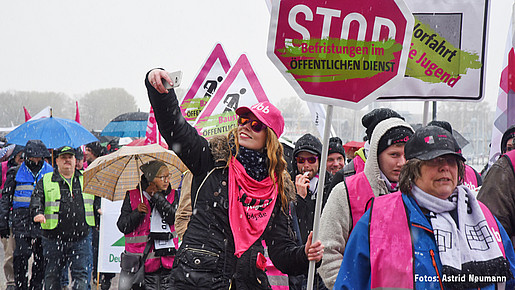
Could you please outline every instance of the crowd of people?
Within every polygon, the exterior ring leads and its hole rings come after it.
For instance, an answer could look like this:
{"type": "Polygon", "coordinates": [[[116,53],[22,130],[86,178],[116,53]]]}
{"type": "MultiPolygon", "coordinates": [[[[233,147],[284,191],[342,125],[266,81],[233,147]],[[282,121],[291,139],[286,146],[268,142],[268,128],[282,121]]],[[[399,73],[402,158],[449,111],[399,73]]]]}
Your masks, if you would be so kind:
{"type": "MultiPolygon", "coordinates": [[[[515,289],[515,254],[511,239],[515,234],[515,125],[506,130],[501,143],[501,158],[486,172],[479,173],[467,164],[448,121],[435,120],[415,131],[398,112],[385,108],[375,109],[364,115],[361,121],[366,130],[365,145],[355,152],[346,152],[341,138],[333,137],[329,140],[327,156],[322,156],[323,143],[316,136],[306,133],[296,141],[291,151],[279,140],[284,130],[284,120],[279,110],[268,101],[235,109],[238,125],[226,135],[205,139],[182,116],[174,89],[165,89],[163,82],[173,83],[164,69],[154,69],[146,74],[145,83],[161,135],[187,167],[179,188],[172,188],[170,171],[166,164],[157,160],[142,164],[139,185],[126,193],[116,226],[125,236],[125,250],[121,255],[119,289],[307,289],[309,264],[312,260],[317,265],[312,289],[515,289]],[[314,241],[312,232],[317,197],[320,193],[322,202],[319,239],[314,241]],[[327,166],[321,169],[321,159],[326,157],[327,166]],[[318,186],[323,177],[325,186],[318,186]]],[[[90,164],[105,151],[98,142],[87,144],[85,151],[67,146],[55,149],[52,156],[40,140],[29,140],[25,146],[16,146],[9,159],[2,163],[2,197],[0,203],[0,234],[5,251],[4,268],[8,289],[60,289],[66,285],[69,272],[73,289],[88,289],[96,276],[98,255],[98,226],[101,213],[99,198],[83,190],[83,163],[90,164]],[[32,276],[28,277],[28,262],[32,255],[32,276]]],[[[101,273],[99,283],[103,289],[110,289],[113,273],[101,273]]]]}

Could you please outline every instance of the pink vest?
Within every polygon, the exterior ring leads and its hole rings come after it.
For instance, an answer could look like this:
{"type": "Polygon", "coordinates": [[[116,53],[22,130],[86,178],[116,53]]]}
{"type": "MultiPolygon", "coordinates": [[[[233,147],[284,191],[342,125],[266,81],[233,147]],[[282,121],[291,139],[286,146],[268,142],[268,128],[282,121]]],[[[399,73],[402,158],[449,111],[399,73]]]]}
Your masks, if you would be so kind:
{"type": "Polygon", "coordinates": [[[477,179],[476,173],[475,172],[470,166],[466,165],[465,166],[465,170],[464,185],[468,187],[471,190],[476,191],[478,186],[479,186],[477,179]]]}
{"type": "Polygon", "coordinates": [[[374,194],[369,182],[364,172],[363,172],[347,177],[345,181],[351,212],[351,216],[354,227],[359,219],[361,218],[368,208],[366,204],[370,205],[369,201],[374,198],[374,194]]]}
{"type": "MultiPolygon", "coordinates": [[[[267,251],[265,251],[266,263],[266,274],[267,276],[272,289],[275,290],[289,290],[289,286],[288,275],[284,274],[275,267],[272,262],[268,256],[267,251]]],[[[266,246],[265,241],[262,241],[263,247],[266,248],[266,246]]]]}
{"type": "MultiPolygon", "coordinates": [[[[1,177],[1,184],[0,189],[3,189],[5,184],[7,172],[8,170],[8,164],[7,166],[8,161],[5,161],[1,163],[2,176],[1,177]]],[[[0,199],[2,195],[0,190],[0,199]]]]}
{"type": "MultiPolygon", "coordinates": [[[[125,249],[127,252],[143,254],[150,231],[151,211],[149,211],[146,215],[141,224],[132,232],[125,235],[125,249]]],[[[157,271],[160,267],[162,264],[164,268],[171,269],[173,265],[174,256],[155,257],[154,252],[154,246],[152,245],[149,253],[145,262],[145,272],[149,273],[157,271]]],[[[139,189],[134,189],[129,192],[131,207],[135,211],[137,208],[139,203],[141,203],[141,197],[139,189]]],[[[174,200],[174,191],[167,195],[167,199],[171,204],[174,200]]],[[[149,210],[151,208],[148,200],[144,197],[144,203],[149,210]]],[[[173,238],[173,241],[176,249],[178,249],[178,238],[173,238]]],[[[176,230],[172,224],[169,228],[173,234],[176,230]]],[[[174,234],[175,237],[178,235],[174,234]]]]}
{"type": "MultiPolygon", "coordinates": [[[[397,192],[388,195],[375,198],[371,213],[369,231],[371,275],[371,289],[383,289],[387,288],[398,289],[414,289],[414,283],[413,248],[411,240],[410,227],[410,222],[407,217],[401,193],[397,192]]],[[[498,226],[493,216],[486,206],[480,202],[479,203],[488,224],[493,233],[504,256],[505,256],[504,249],[498,226]]]]}
{"type": "Polygon", "coordinates": [[[362,158],[362,157],[358,155],[353,160],[354,167],[355,173],[356,174],[357,174],[364,171],[365,163],[365,162],[362,158]]]}

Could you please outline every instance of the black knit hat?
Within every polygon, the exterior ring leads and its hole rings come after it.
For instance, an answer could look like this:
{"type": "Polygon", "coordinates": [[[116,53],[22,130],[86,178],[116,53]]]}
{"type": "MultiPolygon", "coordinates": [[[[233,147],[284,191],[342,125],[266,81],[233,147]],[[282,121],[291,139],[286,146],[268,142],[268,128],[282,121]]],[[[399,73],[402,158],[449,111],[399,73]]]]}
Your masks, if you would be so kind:
{"type": "Polygon", "coordinates": [[[413,134],[413,132],[410,128],[402,126],[398,126],[389,129],[385,134],[383,134],[379,141],[378,145],[377,154],[380,154],[390,146],[396,144],[402,143],[406,143],[410,138],[413,134]]]}
{"type": "Polygon", "coordinates": [[[30,140],[26,142],[25,151],[25,156],[26,158],[37,157],[45,158],[51,156],[47,148],[41,140],[30,140]]]}
{"type": "Polygon", "coordinates": [[[80,160],[84,158],[84,153],[81,147],[79,147],[75,149],[75,155],[76,159],[80,160]]]}
{"type": "Polygon", "coordinates": [[[320,140],[316,137],[311,134],[308,133],[299,138],[295,144],[295,148],[292,156],[296,157],[299,152],[304,151],[314,154],[318,156],[321,156],[322,148],[322,144],[320,140]]]}
{"type": "Polygon", "coordinates": [[[373,131],[378,123],[386,119],[394,117],[401,118],[399,119],[405,120],[403,117],[393,110],[388,108],[379,108],[373,110],[362,117],[362,123],[363,125],[366,129],[366,135],[369,141],[371,138],[373,131]]]}
{"type": "Polygon", "coordinates": [[[329,142],[328,155],[334,153],[340,153],[345,159],[345,151],[342,144],[343,144],[342,140],[338,137],[331,137],[329,140],[329,142]]]}
{"type": "Polygon", "coordinates": [[[97,157],[98,157],[102,156],[104,152],[104,147],[99,143],[101,142],[96,141],[94,142],[92,142],[85,145],[86,148],[89,148],[92,153],[97,157]]]}
{"type": "Polygon", "coordinates": [[[426,126],[417,130],[406,144],[404,149],[406,161],[415,158],[422,160],[430,160],[443,155],[450,154],[454,155],[465,162],[465,158],[461,155],[461,150],[457,151],[456,145],[457,143],[453,136],[446,130],[440,127],[434,126],[426,126]]]}
{"type": "Polygon", "coordinates": [[[515,136],[515,125],[513,125],[509,127],[504,133],[501,140],[501,152],[502,154],[506,153],[507,147],[507,143],[510,138],[514,138],[515,136]]]}

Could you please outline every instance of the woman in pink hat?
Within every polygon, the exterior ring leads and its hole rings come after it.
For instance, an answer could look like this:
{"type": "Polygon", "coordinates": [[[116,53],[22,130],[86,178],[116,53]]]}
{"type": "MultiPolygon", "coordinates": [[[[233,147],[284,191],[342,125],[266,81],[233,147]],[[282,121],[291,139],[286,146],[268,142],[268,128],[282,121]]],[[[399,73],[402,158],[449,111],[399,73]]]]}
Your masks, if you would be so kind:
{"type": "Polygon", "coordinates": [[[309,261],[321,261],[324,246],[318,241],[312,244],[310,236],[305,246],[296,246],[289,224],[288,203],[295,194],[294,188],[285,170],[286,166],[282,146],[278,140],[284,130],[284,120],[279,110],[269,102],[262,102],[249,107],[241,107],[236,110],[239,125],[230,131],[227,136],[216,136],[208,141],[197,133],[196,129],[189,125],[182,116],[174,89],[166,90],[162,81],[173,84],[166,71],[157,69],[148,72],[145,82],[152,107],[162,136],[193,174],[191,193],[193,213],[176,256],[172,273],[172,279],[176,289],[271,289],[265,270],[266,260],[262,241],[266,242],[268,254],[276,267],[285,274],[297,275],[307,272],[309,261]]]}

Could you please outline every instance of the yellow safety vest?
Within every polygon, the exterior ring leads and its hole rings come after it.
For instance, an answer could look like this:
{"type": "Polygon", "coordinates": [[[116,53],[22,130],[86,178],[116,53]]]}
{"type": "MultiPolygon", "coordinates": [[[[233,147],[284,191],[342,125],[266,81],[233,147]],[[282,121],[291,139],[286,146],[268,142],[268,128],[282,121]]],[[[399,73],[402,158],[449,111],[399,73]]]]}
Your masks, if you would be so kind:
{"type": "MultiPolygon", "coordinates": [[[[45,230],[50,230],[55,229],[58,223],[59,217],[60,198],[61,198],[59,183],[57,182],[52,182],[53,171],[44,175],[43,180],[43,184],[45,199],[45,207],[44,214],[46,219],[46,223],[41,223],[41,228],[45,230]]],[[[83,201],[85,212],[85,217],[86,221],[89,226],[95,226],[94,211],[93,209],[94,195],[82,192],[83,186],[83,177],[81,174],[79,177],[83,199],[83,201]]],[[[70,192],[72,189],[70,187],[70,192]]]]}

